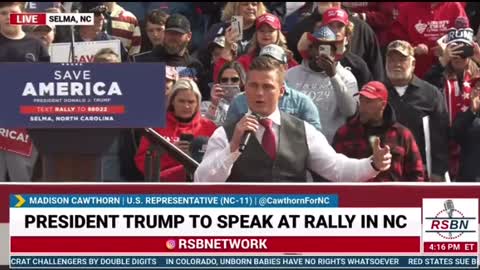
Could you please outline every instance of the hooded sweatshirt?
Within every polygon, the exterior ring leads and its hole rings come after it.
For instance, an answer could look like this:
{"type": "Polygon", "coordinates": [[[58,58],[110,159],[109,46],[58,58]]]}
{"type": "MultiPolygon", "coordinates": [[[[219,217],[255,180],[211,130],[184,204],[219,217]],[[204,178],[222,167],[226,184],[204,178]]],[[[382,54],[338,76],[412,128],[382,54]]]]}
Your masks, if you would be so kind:
{"type": "MultiPolygon", "coordinates": [[[[179,141],[181,134],[193,134],[194,137],[203,136],[210,137],[216,129],[216,125],[211,121],[202,117],[198,111],[192,121],[185,123],[181,122],[174,116],[173,112],[167,112],[167,122],[165,128],[157,128],[154,130],[163,136],[172,143],[179,141]]],[[[182,165],[167,154],[161,156],[161,168],[160,177],[162,182],[181,182],[186,180],[186,174],[183,165],[182,165]]],[[[135,161],[138,169],[143,173],[145,173],[145,155],[150,146],[150,142],[147,138],[142,137],[139,148],[135,157],[135,161]]]]}
{"type": "Polygon", "coordinates": [[[321,122],[322,130],[328,141],[331,142],[335,133],[339,127],[345,123],[346,119],[355,113],[357,105],[357,100],[353,95],[358,92],[357,82],[352,72],[346,69],[339,63],[337,63],[335,76],[331,78],[324,72],[317,72],[310,69],[308,61],[304,60],[302,64],[288,70],[286,77],[286,81],[287,85],[305,94],[311,98],[316,106],[321,116],[321,122]]]}

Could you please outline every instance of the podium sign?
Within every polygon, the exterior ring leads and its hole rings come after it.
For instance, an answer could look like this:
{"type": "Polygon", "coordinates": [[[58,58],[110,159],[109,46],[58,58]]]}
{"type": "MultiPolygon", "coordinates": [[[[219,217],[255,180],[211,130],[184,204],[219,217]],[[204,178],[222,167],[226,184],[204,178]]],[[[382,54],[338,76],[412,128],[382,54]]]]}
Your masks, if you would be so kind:
{"type": "MultiPolygon", "coordinates": [[[[112,49],[117,55],[121,55],[121,44],[120,40],[106,40],[104,41],[75,42],[75,63],[89,63],[93,62],[95,54],[102,49],[107,48],[112,49]]],[[[70,62],[71,47],[71,43],[53,43],[50,48],[50,61],[53,63],[66,63],[70,62]]]]}
{"type": "Polygon", "coordinates": [[[96,64],[47,64],[5,63],[0,66],[0,73],[3,79],[2,87],[4,95],[0,102],[3,114],[0,120],[0,126],[6,128],[128,128],[163,127],[165,120],[165,95],[164,91],[165,81],[165,65],[160,63],[96,64]]]}

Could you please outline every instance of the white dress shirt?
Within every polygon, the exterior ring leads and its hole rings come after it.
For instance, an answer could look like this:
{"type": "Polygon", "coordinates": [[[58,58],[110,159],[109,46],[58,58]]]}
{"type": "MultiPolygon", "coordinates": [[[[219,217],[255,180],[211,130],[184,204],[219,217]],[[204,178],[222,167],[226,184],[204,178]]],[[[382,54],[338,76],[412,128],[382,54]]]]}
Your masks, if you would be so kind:
{"type": "MultiPolygon", "coordinates": [[[[335,182],[362,182],[375,177],[379,173],[372,168],[370,158],[360,159],[351,159],[342,154],[338,154],[327,141],[324,135],[308,123],[304,121],[305,130],[309,152],[307,163],[307,168],[312,170],[325,178],[335,182]]],[[[205,154],[202,161],[194,174],[194,182],[225,182],[230,175],[232,167],[241,154],[238,149],[234,152],[230,152],[230,145],[224,127],[218,127],[209,140],[205,154]]],[[[279,141],[279,127],[281,123],[280,111],[278,109],[268,117],[273,123],[272,127],[276,138],[276,147],[278,153],[279,141]]],[[[260,124],[254,136],[261,142],[265,128],[260,124]]]]}

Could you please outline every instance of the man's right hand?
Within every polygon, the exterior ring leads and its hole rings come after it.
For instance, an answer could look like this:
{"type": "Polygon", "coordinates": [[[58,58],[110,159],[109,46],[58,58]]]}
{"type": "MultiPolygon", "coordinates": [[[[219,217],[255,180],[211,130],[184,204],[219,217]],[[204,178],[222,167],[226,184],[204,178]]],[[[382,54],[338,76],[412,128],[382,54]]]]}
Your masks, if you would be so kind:
{"type": "Polygon", "coordinates": [[[259,126],[259,123],[256,117],[252,115],[246,115],[236,124],[235,128],[234,133],[230,142],[230,149],[232,153],[238,150],[242,139],[245,132],[256,132],[259,126]]]}

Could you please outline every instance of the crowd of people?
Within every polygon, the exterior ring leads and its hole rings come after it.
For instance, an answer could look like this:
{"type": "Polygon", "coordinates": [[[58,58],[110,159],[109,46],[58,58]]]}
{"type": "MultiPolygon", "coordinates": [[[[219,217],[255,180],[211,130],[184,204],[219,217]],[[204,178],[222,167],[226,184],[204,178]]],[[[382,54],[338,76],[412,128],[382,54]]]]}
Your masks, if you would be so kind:
{"type": "MultiPolygon", "coordinates": [[[[166,126],[154,129],[181,150],[201,163],[194,175],[189,175],[183,166],[167,153],[160,160],[160,182],[210,181],[286,182],[325,181],[420,182],[480,182],[480,166],[475,165],[480,153],[480,4],[475,2],[227,2],[57,2],[43,12],[67,12],[94,13],[94,25],[76,26],[73,35],[69,27],[36,26],[26,27],[9,24],[9,14],[25,12],[23,2],[1,2],[0,7],[0,62],[50,62],[48,49],[53,43],[95,41],[119,39],[121,43],[120,53],[105,49],[97,53],[93,62],[125,63],[162,62],[166,64],[165,76],[166,126]],[[199,140],[206,143],[193,153],[192,148],[199,140]],[[243,137],[248,131],[256,134],[246,142],[243,137]]],[[[107,169],[114,170],[104,181],[127,181],[147,179],[146,158],[152,146],[149,140],[129,128],[112,142],[111,149],[103,158],[114,157],[107,169]]],[[[36,165],[43,156],[34,147],[27,156],[9,152],[0,144],[0,181],[32,181],[36,165]]]]}

